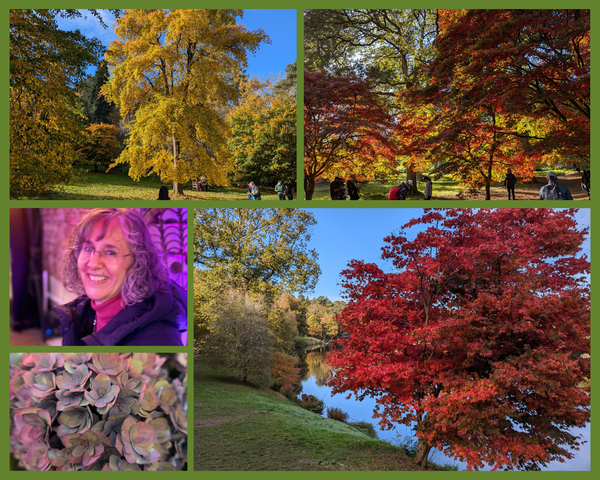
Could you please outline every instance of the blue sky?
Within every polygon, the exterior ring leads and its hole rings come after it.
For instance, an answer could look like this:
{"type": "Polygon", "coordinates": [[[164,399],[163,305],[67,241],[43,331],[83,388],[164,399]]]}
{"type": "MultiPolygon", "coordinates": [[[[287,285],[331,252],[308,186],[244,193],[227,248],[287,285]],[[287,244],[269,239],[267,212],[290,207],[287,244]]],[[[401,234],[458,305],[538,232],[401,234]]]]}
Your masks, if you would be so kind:
{"type": "MultiPolygon", "coordinates": [[[[421,217],[423,209],[387,208],[368,209],[328,208],[305,209],[313,213],[318,223],[314,228],[309,247],[317,250],[322,274],[314,291],[307,293],[308,297],[326,296],[332,301],[341,300],[340,273],[347,267],[347,263],[352,259],[375,263],[386,272],[392,269],[391,261],[381,261],[381,249],[384,245],[383,238],[392,233],[397,233],[402,225],[414,218],[421,217]]],[[[590,208],[584,208],[577,211],[576,218],[581,227],[590,227],[590,208]]],[[[583,253],[590,257],[590,243],[589,237],[583,245],[583,253]]],[[[417,233],[419,227],[414,227],[410,230],[409,238],[417,233]]]]}
{"type": "MultiPolygon", "coordinates": [[[[261,28],[270,37],[271,45],[263,44],[255,55],[249,54],[247,73],[251,76],[258,76],[262,79],[272,76],[284,76],[286,65],[296,60],[297,46],[296,23],[296,10],[284,10],[250,9],[244,11],[244,19],[238,19],[238,23],[245,25],[248,30],[254,30],[261,28]]],[[[79,29],[85,36],[97,38],[108,48],[110,41],[116,39],[112,26],[115,19],[107,10],[101,10],[102,17],[108,28],[104,29],[96,18],[88,13],[85,18],[68,19],[58,18],[59,27],[64,30],[70,30],[79,29]]],[[[95,66],[88,74],[94,74],[95,66]]]]}

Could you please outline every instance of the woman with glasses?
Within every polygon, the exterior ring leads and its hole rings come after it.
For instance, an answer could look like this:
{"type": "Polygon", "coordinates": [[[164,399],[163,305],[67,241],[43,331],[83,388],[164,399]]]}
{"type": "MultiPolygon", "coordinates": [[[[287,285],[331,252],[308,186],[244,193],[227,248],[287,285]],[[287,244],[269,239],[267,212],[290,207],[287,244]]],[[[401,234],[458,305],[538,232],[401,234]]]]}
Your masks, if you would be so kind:
{"type": "Polygon", "coordinates": [[[182,346],[187,328],[187,294],[182,288],[170,280],[165,266],[160,258],[141,215],[133,209],[95,209],[85,216],[75,229],[63,265],[65,288],[82,295],[70,303],[54,308],[61,321],[64,346],[82,345],[97,346],[182,346]]]}

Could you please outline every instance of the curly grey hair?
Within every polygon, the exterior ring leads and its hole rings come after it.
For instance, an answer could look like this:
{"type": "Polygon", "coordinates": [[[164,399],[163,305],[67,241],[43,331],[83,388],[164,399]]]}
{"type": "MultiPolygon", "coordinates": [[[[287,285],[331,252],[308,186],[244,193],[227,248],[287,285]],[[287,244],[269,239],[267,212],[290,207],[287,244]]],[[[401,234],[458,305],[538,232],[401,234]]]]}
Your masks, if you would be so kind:
{"type": "Polygon", "coordinates": [[[76,248],[87,241],[92,230],[98,222],[102,222],[102,238],[106,235],[109,224],[115,219],[119,224],[124,237],[133,253],[133,261],[128,271],[121,290],[122,299],[126,305],[132,305],[148,298],[158,291],[164,291],[168,288],[169,278],[167,270],[154,245],[147,227],[140,213],[135,209],[113,209],[95,209],[90,211],[80,222],[75,229],[70,241],[69,249],[63,261],[63,281],[67,290],[75,292],[80,296],[85,293],[77,266],[76,248]]]}

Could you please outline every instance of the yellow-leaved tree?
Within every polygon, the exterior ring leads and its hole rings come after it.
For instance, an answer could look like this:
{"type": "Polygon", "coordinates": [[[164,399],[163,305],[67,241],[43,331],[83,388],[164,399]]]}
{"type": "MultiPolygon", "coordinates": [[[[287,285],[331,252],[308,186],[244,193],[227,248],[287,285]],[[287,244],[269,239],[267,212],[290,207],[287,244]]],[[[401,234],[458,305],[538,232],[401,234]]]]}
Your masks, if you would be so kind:
{"type": "Polygon", "coordinates": [[[247,53],[256,51],[261,43],[270,41],[261,29],[249,31],[242,25],[236,23],[236,18],[243,15],[243,10],[128,10],[117,21],[115,32],[119,39],[111,43],[105,56],[112,77],[101,91],[118,106],[124,119],[129,120],[129,139],[126,147],[115,163],[130,163],[129,175],[136,180],[151,173],[158,173],[164,182],[173,181],[173,194],[181,194],[181,183],[205,175],[212,184],[227,184],[226,173],[232,168],[226,144],[231,131],[223,115],[227,106],[238,99],[237,78],[246,63],[247,53]]]}

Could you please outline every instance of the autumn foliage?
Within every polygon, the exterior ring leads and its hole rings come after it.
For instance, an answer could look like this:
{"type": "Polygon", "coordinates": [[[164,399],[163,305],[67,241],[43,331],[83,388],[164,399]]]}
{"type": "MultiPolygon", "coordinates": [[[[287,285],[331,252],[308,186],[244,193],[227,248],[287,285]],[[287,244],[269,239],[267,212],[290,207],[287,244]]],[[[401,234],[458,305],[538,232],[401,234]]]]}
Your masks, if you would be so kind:
{"type": "Polygon", "coordinates": [[[262,30],[249,31],[242,25],[236,23],[236,17],[244,15],[242,10],[157,10],[128,10],[118,19],[115,30],[118,40],[112,42],[106,56],[111,76],[110,82],[102,88],[102,93],[119,107],[122,116],[132,118],[128,144],[115,163],[130,163],[130,176],[137,180],[153,172],[159,174],[163,181],[172,181],[174,193],[182,193],[181,183],[205,175],[213,184],[227,184],[226,174],[231,168],[227,144],[231,130],[222,114],[227,105],[236,100],[238,95],[236,80],[246,63],[247,54],[255,52],[263,41],[269,40],[262,30]]]}
{"type": "Polygon", "coordinates": [[[586,10],[440,10],[435,56],[425,67],[428,78],[427,86],[406,90],[397,96],[402,109],[398,121],[398,138],[402,151],[425,169],[432,163],[443,162],[437,172],[450,174],[468,188],[486,188],[486,199],[490,199],[490,184],[503,178],[508,167],[524,180],[532,179],[536,165],[553,163],[567,159],[580,165],[590,163],[590,12],[586,10]]]}
{"type": "Polygon", "coordinates": [[[367,82],[355,76],[331,76],[324,72],[305,72],[304,87],[304,177],[306,200],[312,199],[315,180],[331,169],[346,165],[346,174],[358,173],[358,168],[351,170],[352,159],[368,159],[373,162],[380,157],[390,162],[395,162],[396,147],[389,137],[393,118],[377,97],[367,82]]]}
{"type": "Polygon", "coordinates": [[[112,161],[114,155],[118,144],[118,133],[116,125],[100,123],[101,124],[93,124],[88,127],[88,141],[77,151],[85,160],[94,166],[96,171],[99,164],[108,166],[112,161]]]}
{"type": "Polygon", "coordinates": [[[403,226],[403,233],[412,228],[418,233],[387,236],[382,258],[394,264],[393,272],[385,272],[376,265],[353,260],[342,274],[348,305],[340,316],[340,330],[350,334],[328,358],[335,371],[330,383],[335,393],[349,392],[360,398],[373,395],[377,402],[376,416],[385,428],[397,423],[414,426],[418,441],[416,463],[425,467],[432,446],[455,458],[467,462],[469,470],[489,465],[496,468],[525,468],[571,457],[582,442],[568,429],[583,426],[590,420],[589,361],[590,345],[590,319],[589,260],[580,252],[588,230],[577,225],[578,210],[522,209],[476,210],[425,210],[424,215],[403,226]]]}

